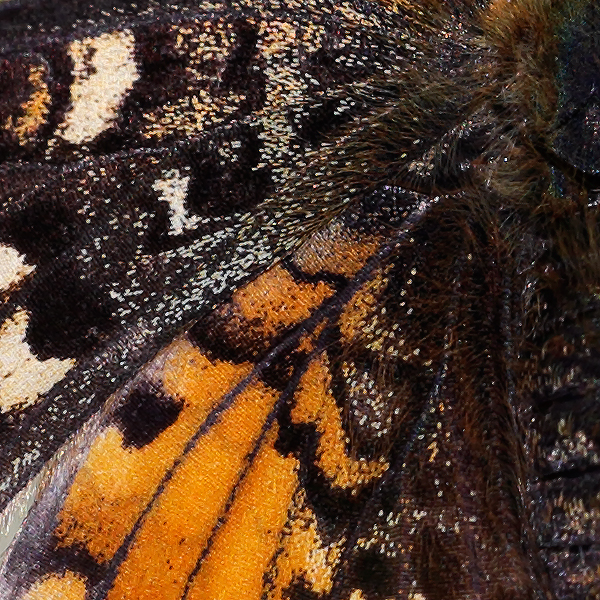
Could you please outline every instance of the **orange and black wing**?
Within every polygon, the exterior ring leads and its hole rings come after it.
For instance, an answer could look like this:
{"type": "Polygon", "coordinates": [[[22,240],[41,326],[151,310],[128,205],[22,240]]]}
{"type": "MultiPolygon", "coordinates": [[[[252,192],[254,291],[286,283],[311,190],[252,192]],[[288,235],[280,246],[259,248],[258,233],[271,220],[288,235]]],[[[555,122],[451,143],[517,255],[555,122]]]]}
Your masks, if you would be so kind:
{"type": "Polygon", "coordinates": [[[600,595],[600,520],[597,514],[598,414],[598,173],[599,123],[594,101],[599,14],[594,2],[421,2],[378,5],[360,2],[171,2],[117,3],[98,0],[93,6],[66,1],[54,6],[8,2],[0,11],[0,238],[2,325],[0,332],[0,499],[8,520],[32,504],[0,567],[0,597],[12,600],[318,599],[349,600],[585,599],[600,595]]]}

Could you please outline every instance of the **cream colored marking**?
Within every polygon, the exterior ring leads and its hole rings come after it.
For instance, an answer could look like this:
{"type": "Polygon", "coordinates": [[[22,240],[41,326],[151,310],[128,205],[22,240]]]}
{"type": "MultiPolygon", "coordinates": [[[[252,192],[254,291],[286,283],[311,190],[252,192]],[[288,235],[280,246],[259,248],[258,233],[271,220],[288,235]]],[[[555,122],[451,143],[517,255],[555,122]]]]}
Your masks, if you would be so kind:
{"type": "MultiPolygon", "coordinates": [[[[376,32],[382,25],[375,14],[368,15],[362,11],[358,11],[348,3],[341,3],[337,8],[344,16],[348,21],[358,29],[366,28],[367,30],[371,29],[376,32]]],[[[367,60],[367,57],[363,57],[367,60]]]]}
{"type": "Polygon", "coordinates": [[[34,266],[26,264],[24,255],[19,254],[17,250],[9,246],[0,245],[0,291],[5,291],[24,277],[36,269],[34,266]]]}
{"type": "Polygon", "coordinates": [[[155,136],[160,138],[166,135],[177,133],[193,136],[204,130],[207,125],[219,123],[229,115],[236,111],[243,97],[236,94],[230,94],[223,98],[214,98],[205,90],[198,90],[195,95],[162,107],[159,114],[145,112],[144,116],[148,122],[144,132],[145,137],[155,136]]]}
{"type": "Polygon", "coordinates": [[[156,180],[152,187],[156,191],[160,194],[160,200],[168,203],[170,214],[170,226],[169,235],[180,235],[186,230],[194,229],[200,220],[196,215],[189,217],[185,205],[185,201],[190,179],[190,176],[183,177],[178,169],[173,169],[163,173],[164,178],[156,180]]]}
{"type": "Polygon", "coordinates": [[[134,35],[127,31],[117,31],[110,33],[105,33],[95,38],[88,38],[72,42],[68,51],[74,63],[74,81],[71,88],[71,107],[57,134],[69,143],[78,144],[90,141],[109,128],[117,116],[118,110],[125,96],[139,76],[134,55],[134,35]]]}
{"type": "Polygon", "coordinates": [[[365,596],[363,594],[362,590],[358,589],[354,589],[351,593],[348,600],[365,600],[365,596]]]}
{"type": "Polygon", "coordinates": [[[296,30],[294,26],[287,22],[283,21],[263,22],[261,24],[260,36],[264,36],[265,32],[267,33],[261,45],[261,54],[268,60],[275,56],[282,56],[286,54],[290,48],[295,46],[296,34],[296,30]]]}
{"type": "Polygon", "coordinates": [[[32,354],[29,346],[25,341],[25,337],[29,316],[25,310],[18,310],[11,319],[7,319],[0,328],[0,412],[5,412],[16,407],[22,408],[34,404],[40,395],[51,389],[54,384],[61,380],[64,376],[75,364],[75,359],[60,360],[53,358],[42,361],[32,354]]]}

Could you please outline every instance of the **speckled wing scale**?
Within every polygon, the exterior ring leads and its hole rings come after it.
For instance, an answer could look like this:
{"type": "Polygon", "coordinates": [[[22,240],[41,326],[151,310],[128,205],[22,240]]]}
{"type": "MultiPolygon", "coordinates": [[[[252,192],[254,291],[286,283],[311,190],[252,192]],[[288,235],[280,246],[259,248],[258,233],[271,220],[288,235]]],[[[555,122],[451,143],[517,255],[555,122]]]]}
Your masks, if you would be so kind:
{"type": "Polygon", "coordinates": [[[597,231],[600,155],[597,60],[600,55],[599,12],[594,2],[537,0],[382,4],[311,1],[84,3],[66,0],[57,4],[8,2],[0,12],[0,506],[7,521],[34,504],[0,563],[0,598],[8,600],[147,600],[236,599],[426,600],[585,599],[600,597],[598,349],[600,315],[597,231]]]}
{"type": "MultiPolygon", "coordinates": [[[[3,406],[32,409],[4,415],[12,448],[5,448],[6,464],[0,489],[4,498],[24,482],[20,461],[39,468],[73,430],[101,406],[108,392],[114,391],[178,331],[261,268],[298,241],[299,233],[277,237],[277,216],[256,208],[273,188],[269,183],[287,178],[287,169],[304,154],[306,121],[344,111],[331,85],[343,86],[343,78],[311,65],[317,52],[328,53],[336,68],[351,81],[378,67],[358,64],[334,47],[345,39],[361,44],[361,21],[346,26],[319,21],[311,14],[279,17],[247,7],[217,7],[176,10],[168,5],[151,8],[134,23],[114,12],[112,29],[104,22],[89,31],[61,22],[62,36],[45,32],[23,42],[28,52],[5,55],[2,78],[7,88],[3,110],[2,236],[18,282],[14,283],[7,265],[8,302],[2,307],[10,339],[24,334],[35,359],[26,360],[21,378],[36,385],[43,376],[44,396],[15,384],[4,393],[3,406]],[[332,104],[327,111],[309,108],[311,93],[332,104]],[[292,52],[289,48],[294,35],[303,35],[292,52]],[[53,431],[53,443],[47,444],[46,432],[53,431]]],[[[99,6],[89,18],[107,19],[99,6]]],[[[21,39],[14,24],[10,37],[21,39]]]]}

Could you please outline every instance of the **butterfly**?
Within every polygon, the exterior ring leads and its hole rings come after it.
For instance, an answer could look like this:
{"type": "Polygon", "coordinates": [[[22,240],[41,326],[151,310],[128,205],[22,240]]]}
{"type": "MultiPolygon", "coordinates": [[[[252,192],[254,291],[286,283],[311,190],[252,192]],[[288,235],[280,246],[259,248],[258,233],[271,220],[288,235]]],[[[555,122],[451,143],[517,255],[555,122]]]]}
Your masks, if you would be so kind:
{"type": "Polygon", "coordinates": [[[367,2],[356,0],[98,0],[94,2],[17,0],[0,3],[0,502],[7,546],[0,568],[0,598],[9,600],[276,599],[354,600],[579,599],[600,597],[599,424],[600,253],[597,240],[600,179],[600,10],[593,0],[479,0],[367,2]]]}

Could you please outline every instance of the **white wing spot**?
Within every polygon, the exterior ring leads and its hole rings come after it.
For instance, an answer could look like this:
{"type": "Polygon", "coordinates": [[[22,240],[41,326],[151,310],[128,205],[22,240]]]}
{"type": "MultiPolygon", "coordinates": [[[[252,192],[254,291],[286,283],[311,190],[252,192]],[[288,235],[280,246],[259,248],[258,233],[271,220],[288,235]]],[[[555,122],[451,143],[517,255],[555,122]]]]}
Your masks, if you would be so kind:
{"type": "Polygon", "coordinates": [[[35,270],[35,267],[25,263],[25,257],[12,247],[3,245],[0,245],[0,292],[7,290],[28,274],[35,270]]]}
{"type": "Polygon", "coordinates": [[[185,200],[190,180],[189,176],[183,177],[178,169],[173,169],[163,173],[164,179],[157,179],[153,185],[153,189],[160,194],[160,200],[168,203],[170,216],[170,229],[168,233],[171,235],[180,235],[186,230],[194,229],[200,220],[198,216],[189,216],[185,204],[185,200]]]}
{"type": "Polygon", "coordinates": [[[111,126],[118,113],[118,109],[127,93],[139,76],[134,54],[134,35],[126,30],[110,33],[105,33],[97,37],[73,41],[70,46],[69,52],[74,64],[74,81],[71,88],[71,107],[60,127],[58,135],[68,142],[79,144],[90,141],[111,126]]]}
{"type": "Polygon", "coordinates": [[[7,319],[0,328],[0,412],[5,412],[14,408],[22,408],[35,404],[39,396],[50,390],[54,384],[61,380],[64,376],[75,364],[75,359],[68,359],[62,360],[54,358],[41,361],[32,353],[30,347],[25,341],[25,337],[29,316],[25,310],[18,310],[11,319],[7,319]]]}

